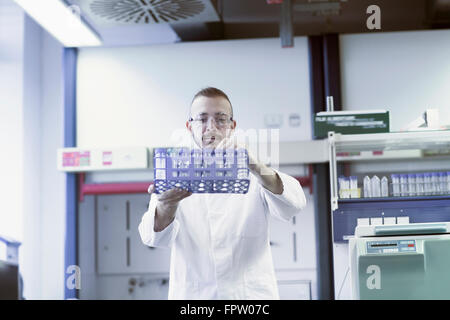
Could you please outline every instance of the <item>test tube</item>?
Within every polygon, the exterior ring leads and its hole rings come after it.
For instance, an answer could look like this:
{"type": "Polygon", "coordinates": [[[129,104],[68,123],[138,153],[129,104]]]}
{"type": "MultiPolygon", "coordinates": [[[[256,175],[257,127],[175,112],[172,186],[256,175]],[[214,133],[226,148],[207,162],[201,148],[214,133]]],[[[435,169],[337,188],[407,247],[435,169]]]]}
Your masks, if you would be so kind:
{"type": "Polygon", "coordinates": [[[194,149],[192,152],[193,161],[194,165],[194,168],[198,168],[197,169],[202,167],[202,151],[199,149],[194,149]]]}
{"type": "Polygon", "coordinates": [[[394,197],[396,197],[400,196],[400,178],[398,174],[391,174],[392,186],[392,192],[394,197]]]}
{"type": "Polygon", "coordinates": [[[400,174],[400,192],[401,196],[407,196],[408,194],[408,178],[407,174],[400,174]]]}
{"type": "Polygon", "coordinates": [[[417,174],[416,175],[416,192],[418,196],[423,196],[424,194],[424,175],[421,173],[417,174]]]}
{"type": "Polygon", "coordinates": [[[213,150],[211,149],[203,149],[203,158],[204,164],[206,168],[210,168],[212,167],[214,163],[214,159],[213,150]]]}
{"type": "Polygon", "coordinates": [[[216,168],[224,168],[224,153],[222,149],[216,149],[214,154],[215,160],[215,164],[216,168]]]}
{"type": "Polygon", "coordinates": [[[237,152],[237,164],[238,168],[246,168],[247,166],[247,155],[245,151],[245,149],[238,149],[237,152]]]}
{"type": "Polygon", "coordinates": [[[383,176],[381,180],[381,196],[383,197],[387,197],[389,196],[388,185],[388,181],[387,177],[383,176]]]}
{"type": "Polygon", "coordinates": [[[432,193],[431,173],[424,173],[424,194],[427,195],[431,195],[432,193]]]}
{"type": "Polygon", "coordinates": [[[344,176],[340,176],[338,179],[339,185],[339,194],[341,198],[349,198],[348,190],[349,188],[349,180],[348,178],[344,176]]]}
{"type": "Polygon", "coordinates": [[[437,172],[433,172],[432,174],[431,172],[431,194],[434,195],[438,195],[440,191],[438,190],[440,189],[439,182],[439,176],[437,172]]]}
{"type": "Polygon", "coordinates": [[[416,179],[415,174],[408,174],[408,195],[411,196],[415,196],[416,194],[416,179]]]}
{"type": "Polygon", "coordinates": [[[353,198],[358,198],[358,185],[357,176],[350,176],[350,197],[353,198]]]}
{"type": "Polygon", "coordinates": [[[450,171],[447,171],[446,174],[447,174],[446,179],[447,177],[447,183],[446,194],[450,194],[450,171]]]}
{"type": "Polygon", "coordinates": [[[191,150],[188,148],[181,148],[180,152],[181,168],[185,169],[189,168],[190,164],[191,156],[191,150]]]}
{"type": "Polygon", "coordinates": [[[442,195],[446,194],[447,190],[447,174],[444,172],[439,172],[439,194],[442,195]]]}

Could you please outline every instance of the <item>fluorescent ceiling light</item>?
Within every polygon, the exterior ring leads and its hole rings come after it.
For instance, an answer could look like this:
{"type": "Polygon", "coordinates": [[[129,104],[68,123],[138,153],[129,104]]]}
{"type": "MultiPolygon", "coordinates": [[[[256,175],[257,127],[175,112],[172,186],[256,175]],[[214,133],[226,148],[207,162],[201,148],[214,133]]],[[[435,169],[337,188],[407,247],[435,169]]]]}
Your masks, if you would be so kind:
{"type": "Polygon", "coordinates": [[[66,5],[63,1],[57,0],[13,0],[19,5],[39,24],[58,40],[66,47],[98,46],[102,44],[98,36],[81,18],[79,7],[66,5]]]}

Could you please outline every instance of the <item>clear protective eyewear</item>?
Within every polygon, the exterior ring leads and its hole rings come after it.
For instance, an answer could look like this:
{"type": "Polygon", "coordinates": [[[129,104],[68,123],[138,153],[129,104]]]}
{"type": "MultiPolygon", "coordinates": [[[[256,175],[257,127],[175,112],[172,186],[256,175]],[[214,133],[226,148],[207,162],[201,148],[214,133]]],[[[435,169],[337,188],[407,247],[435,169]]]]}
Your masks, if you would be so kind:
{"type": "Polygon", "coordinates": [[[201,125],[205,127],[210,119],[214,119],[214,122],[218,128],[222,128],[224,127],[233,120],[233,118],[225,114],[217,115],[213,117],[205,114],[206,115],[201,115],[195,118],[190,118],[189,121],[190,122],[196,125],[201,125]]]}

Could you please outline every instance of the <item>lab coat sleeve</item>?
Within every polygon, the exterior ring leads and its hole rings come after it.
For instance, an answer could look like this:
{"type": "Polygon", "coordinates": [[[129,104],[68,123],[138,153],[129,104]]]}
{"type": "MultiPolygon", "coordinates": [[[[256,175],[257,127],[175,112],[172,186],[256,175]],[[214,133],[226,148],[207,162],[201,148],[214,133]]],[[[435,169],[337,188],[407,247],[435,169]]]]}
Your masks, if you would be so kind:
{"type": "Polygon", "coordinates": [[[138,228],[142,241],[145,245],[153,247],[159,247],[170,248],[174,242],[179,229],[179,223],[176,217],[166,228],[159,232],[154,232],[154,222],[156,209],[157,199],[155,194],[152,194],[150,202],[148,211],[144,214],[138,228]]]}
{"type": "Polygon", "coordinates": [[[261,192],[263,200],[271,215],[285,221],[289,221],[293,216],[301,211],[306,205],[306,200],[304,192],[299,182],[294,178],[275,169],[283,184],[283,190],[282,194],[274,194],[269,190],[262,186],[261,187],[261,192]]]}

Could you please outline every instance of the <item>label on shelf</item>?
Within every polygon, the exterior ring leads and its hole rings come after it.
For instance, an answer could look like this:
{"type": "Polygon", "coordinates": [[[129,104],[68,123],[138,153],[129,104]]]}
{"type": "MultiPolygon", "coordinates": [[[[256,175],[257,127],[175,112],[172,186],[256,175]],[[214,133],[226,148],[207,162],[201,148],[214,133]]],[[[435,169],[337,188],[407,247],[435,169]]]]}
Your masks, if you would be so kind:
{"type": "Polygon", "coordinates": [[[68,148],[57,149],[57,168],[59,171],[70,172],[81,172],[107,170],[132,169],[144,169],[148,168],[148,149],[145,147],[130,147],[126,148],[94,149],[68,148]]]}

